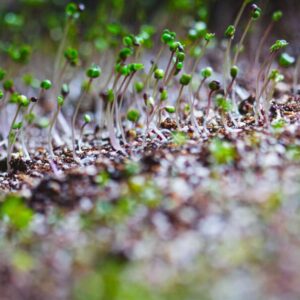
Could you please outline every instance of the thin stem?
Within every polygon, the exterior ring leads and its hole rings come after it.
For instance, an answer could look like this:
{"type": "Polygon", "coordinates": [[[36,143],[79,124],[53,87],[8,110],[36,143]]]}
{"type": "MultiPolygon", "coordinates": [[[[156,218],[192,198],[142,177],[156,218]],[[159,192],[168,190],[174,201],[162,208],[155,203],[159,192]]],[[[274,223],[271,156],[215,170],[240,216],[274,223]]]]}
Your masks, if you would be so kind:
{"type": "Polygon", "coordinates": [[[74,113],[72,119],[72,143],[73,157],[75,161],[76,159],[76,153],[75,136],[75,125],[77,117],[79,110],[80,107],[83,99],[87,92],[90,88],[93,79],[91,78],[90,78],[87,85],[86,89],[81,95],[79,99],[74,113]]]}
{"type": "Polygon", "coordinates": [[[231,65],[231,48],[233,39],[231,38],[230,38],[227,43],[227,45],[225,55],[225,60],[223,70],[223,83],[225,87],[227,84],[227,79],[229,75],[229,69],[231,65]]]}
{"type": "Polygon", "coordinates": [[[165,86],[166,80],[168,77],[169,70],[174,56],[175,52],[174,50],[172,53],[171,51],[171,55],[169,59],[165,74],[163,81],[163,82],[165,86]]]}
{"type": "Polygon", "coordinates": [[[200,83],[195,94],[196,98],[199,99],[200,99],[200,92],[206,80],[206,78],[203,78],[200,83]]]}
{"type": "Polygon", "coordinates": [[[55,155],[54,155],[52,143],[52,130],[56,123],[57,118],[60,111],[61,106],[57,105],[57,109],[50,123],[48,135],[48,143],[50,155],[52,159],[53,159],[55,155]]]}
{"type": "Polygon", "coordinates": [[[178,127],[180,127],[179,114],[180,106],[180,102],[184,86],[185,85],[181,85],[181,88],[180,88],[178,96],[176,102],[175,106],[176,110],[176,122],[178,127]]]}
{"type": "Polygon", "coordinates": [[[201,53],[197,58],[195,61],[193,68],[192,69],[192,73],[191,71],[192,76],[193,76],[195,72],[198,65],[199,65],[200,61],[205,54],[207,49],[207,47],[209,43],[209,41],[206,41],[206,42],[203,47],[201,53]]]}
{"type": "Polygon", "coordinates": [[[79,137],[78,144],[79,152],[81,152],[81,148],[83,133],[84,129],[88,123],[85,122],[81,127],[79,137]]]}
{"type": "Polygon", "coordinates": [[[253,18],[251,17],[247,24],[247,25],[239,42],[237,46],[236,52],[233,60],[233,65],[235,65],[237,64],[239,55],[245,39],[248,32],[253,22],[253,18]]]}
{"type": "MultiPolygon", "coordinates": [[[[62,39],[59,46],[55,61],[54,65],[53,82],[54,83],[58,82],[56,80],[56,79],[59,68],[63,54],[63,50],[64,50],[68,34],[71,24],[71,19],[68,18],[66,23],[62,39]]],[[[54,84],[55,86],[57,85],[55,84],[54,84]]]]}
{"type": "Polygon", "coordinates": [[[146,88],[146,89],[148,88],[148,84],[151,77],[155,69],[156,64],[157,65],[160,58],[165,47],[165,45],[162,45],[153,63],[145,80],[144,85],[146,88]]]}
{"type": "Polygon", "coordinates": [[[242,15],[248,3],[248,0],[244,0],[244,1],[239,11],[234,23],[234,26],[236,29],[240,21],[242,15]]]}
{"type": "Polygon", "coordinates": [[[274,21],[272,21],[268,26],[265,31],[262,38],[261,39],[258,47],[256,52],[255,59],[253,67],[256,67],[258,65],[262,50],[269,35],[274,26],[274,21]]]}
{"type": "Polygon", "coordinates": [[[274,58],[276,54],[276,52],[272,52],[262,65],[260,70],[257,76],[256,85],[256,96],[255,115],[255,120],[257,124],[260,116],[260,97],[259,86],[260,80],[266,68],[268,73],[271,66],[274,58]]]}
{"type": "MultiPolygon", "coordinates": [[[[120,112],[122,107],[123,102],[125,95],[126,92],[133,77],[135,73],[132,73],[130,77],[129,77],[127,82],[121,95],[121,97],[118,111],[120,112]]],[[[117,119],[118,125],[119,123],[119,128],[120,128],[123,141],[124,144],[128,144],[127,143],[124,130],[122,125],[121,114],[119,114],[117,119]]]]}
{"type": "Polygon", "coordinates": [[[205,114],[203,126],[206,133],[210,133],[209,132],[207,128],[207,122],[212,102],[212,96],[214,92],[212,89],[210,92],[209,92],[207,105],[205,114]]]}
{"type": "Polygon", "coordinates": [[[15,138],[14,137],[12,141],[11,135],[12,136],[13,125],[14,125],[20,112],[21,108],[20,104],[17,109],[13,119],[10,126],[8,137],[7,157],[7,169],[8,173],[10,170],[10,166],[11,154],[13,146],[15,142],[15,138]]]}

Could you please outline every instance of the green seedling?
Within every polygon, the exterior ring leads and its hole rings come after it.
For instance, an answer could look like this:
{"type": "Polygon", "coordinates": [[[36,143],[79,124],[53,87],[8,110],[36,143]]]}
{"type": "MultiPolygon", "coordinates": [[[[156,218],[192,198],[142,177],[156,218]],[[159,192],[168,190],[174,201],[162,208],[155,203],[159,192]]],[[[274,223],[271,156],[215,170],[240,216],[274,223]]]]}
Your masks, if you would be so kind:
{"type": "Polygon", "coordinates": [[[189,85],[192,79],[192,75],[190,74],[183,74],[181,77],[179,83],[180,81],[181,88],[180,86],[179,92],[177,98],[175,108],[176,106],[176,121],[178,128],[180,125],[180,117],[179,119],[180,111],[180,102],[182,95],[184,87],[189,85]]]}
{"type": "Polygon", "coordinates": [[[268,84],[270,68],[277,54],[283,49],[287,47],[288,43],[287,41],[283,40],[278,40],[270,47],[270,51],[268,56],[265,60],[261,66],[256,79],[256,99],[255,112],[255,116],[256,124],[258,124],[260,118],[262,117],[261,112],[261,97],[268,84]],[[260,84],[261,78],[264,76],[265,79],[263,81],[262,86],[260,89],[260,84]]]}
{"type": "Polygon", "coordinates": [[[251,8],[250,18],[247,24],[240,40],[237,46],[236,52],[233,61],[233,65],[237,65],[238,61],[239,55],[243,46],[245,39],[251,27],[252,23],[260,18],[261,14],[261,10],[257,5],[253,4],[252,3],[251,8]]]}
{"type": "Polygon", "coordinates": [[[81,152],[81,149],[82,139],[85,127],[90,123],[91,123],[92,119],[90,115],[88,114],[84,114],[83,119],[83,124],[80,129],[80,132],[78,144],[79,152],[81,152]]]}
{"type": "Polygon", "coordinates": [[[72,119],[72,146],[73,156],[74,160],[77,160],[76,152],[75,137],[76,139],[75,132],[75,126],[77,118],[78,113],[83,100],[85,97],[88,91],[89,91],[93,81],[101,75],[101,68],[94,64],[86,71],[86,75],[88,78],[88,82],[86,87],[81,93],[81,95],[77,103],[72,119]]]}
{"type": "Polygon", "coordinates": [[[258,46],[255,57],[254,66],[254,67],[258,66],[262,51],[263,47],[265,44],[268,38],[276,23],[277,23],[282,19],[283,15],[282,11],[278,10],[273,13],[271,22],[270,23],[265,30],[264,34],[263,34],[258,46]]]}
{"type": "Polygon", "coordinates": [[[7,171],[10,172],[11,168],[10,166],[11,156],[17,136],[17,131],[21,129],[22,127],[22,122],[17,122],[17,119],[22,109],[27,108],[30,102],[29,102],[28,98],[24,95],[21,95],[17,96],[17,109],[11,123],[8,135],[7,157],[7,171]]]}
{"type": "Polygon", "coordinates": [[[205,115],[203,125],[204,130],[206,133],[210,133],[209,132],[207,128],[207,125],[209,114],[211,108],[212,102],[212,98],[213,94],[220,90],[220,82],[214,80],[210,82],[208,86],[209,88],[208,100],[205,115]]]}

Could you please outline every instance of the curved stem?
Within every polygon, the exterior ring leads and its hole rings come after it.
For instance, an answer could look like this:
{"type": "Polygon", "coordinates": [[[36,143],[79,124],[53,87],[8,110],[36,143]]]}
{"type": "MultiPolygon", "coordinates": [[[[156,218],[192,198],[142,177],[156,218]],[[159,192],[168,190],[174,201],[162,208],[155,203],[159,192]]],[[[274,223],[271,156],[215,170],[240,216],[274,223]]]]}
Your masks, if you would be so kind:
{"type": "Polygon", "coordinates": [[[239,42],[237,47],[235,55],[233,61],[233,65],[236,65],[237,64],[239,55],[245,39],[248,32],[253,22],[253,21],[252,17],[251,17],[247,24],[247,25],[239,42]]]}
{"type": "Polygon", "coordinates": [[[256,67],[258,65],[262,50],[263,47],[272,29],[274,25],[274,24],[273,20],[268,26],[265,31],[262,38],[261,39],[258,47],[256,52],[255,59],[253,67],[256,67]]]}
{"type": "Polygon", "coordinates": [[[15,142],[15,136],[12,141],[12,134],[13,126],[15,123],[20,112],[21,108],[20,104],[17,109],[13,119],[10,126],[8,137],[7,157],[7,169],[8,173],[10,170],[10,162],[12,149],[15,142]]]}
{"type": "Polygon", "coordinates": [[[76,161],[76,153],[75,136],[75,127],[76,121],[80,106],[81,106],[82,100],[83,100],[85,95],[86,95],[86,91],[88,91],[89,90],[93,79],[91,78],[90,78],[87,85],[86,89],[81,95],[79,99],[74,113],[72,119],[72,145],[73,157],[76,161]]]}
{"type": "Polygon", "coordinates": [[[48,138],[48,143],[50,155],[52,159],[53,159],[55,155],[54,155],[52,143],[52,130],[55,125],[58,115],[60,111],[60,107],[58,104],[57,109],[52,119],[49,127],[48,138]]]}
{"type": "Polygon", "coordinates": [[[180,107],[180,102],[184,86],[185,85],[181,85],[181,87],[179,91],[178,97],[177,98],[175,107],[176,109],[176,122],[179,129],[180,125],[180,120],[179,122],[180,117],[179,119],[180,111],[179,113],[180,107]]]}

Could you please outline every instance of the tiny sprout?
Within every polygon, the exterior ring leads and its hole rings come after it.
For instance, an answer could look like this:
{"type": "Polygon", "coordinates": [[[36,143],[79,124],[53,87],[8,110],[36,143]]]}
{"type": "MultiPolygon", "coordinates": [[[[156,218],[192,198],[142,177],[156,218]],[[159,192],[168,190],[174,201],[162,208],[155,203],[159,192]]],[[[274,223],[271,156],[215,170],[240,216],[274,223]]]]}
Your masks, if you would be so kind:
{"type": "Polygon", "coordinates": [[[279,58],[279,62],[280,66],[285,67],[289,67],[295,63],[295,58],[287,53],[282,53],[279,58]]]}
{"type": "Polygon", "coordinates": [[[4,69],[0,68],[0,81],[1,81],[5,78],[6,74],[6,71],[4,69]]]}
{"type": "Polygon", "coordinates": [[[182,86],[186,86],[187,85],[191,82],[192,76],[189,74],[183,74],[180,79],[180,83],[182,86]]]}
{"type": "Polygon", "coordinates": [[[236,66],[232,66],[230,70],[230,74],[233,80],[234,79],[237,77],[237,76],[239,72],[239,68],[236,66]]]}
{"type": "Polygon", "coordinates": [[[261,14],[261,10],[256,4],[252,4],[251,7],[251,16],[253,20],[258,20],[256,19],[260,18],[261,14]]]}
{"type": "Polygon", "coordinates": [[[134,87],[134,88],[137,93],[141,93],[143,91],[144,87],[144,83],[140,81],[139,82],[135,82],[134,87]]]}
{"type": "Polygon", "coordinates": [[[269,77],[269,79],[277,83],[284,80],[284,76],[281,74],[280,73],[277,69],[273,69],[270,74],[269,77]]]}
{"type": "Polygon", "coordinates": [[[182,62],[178,62],[176,65],[176,70],[180,71],[180,69],[181,71],[183,67],[183,63],[182,62]]]}
{"type": "Polygon", "coordinates": [[[4,95],[3,91],[1,89],[0,91],[0,99],[2,99],[4,95]]]}
{"type": "Polygon", "coordinates": [[[272,16],[272,20],[275,22],[277,22],[281,20],[283,16],[283,15],[282,11],[278,10],[279,11],[275,11],[272,16]]]}
{"type": "Polygon", "coordinates": [[[176,55],[177,61],[179,62],[183,62],[185,59],[185,53],[183,52],[178,52],[176,55]]]}
{"type": "Polygon", "coordinates": [[[86,74],[90,79],[94,79],[99,77],[101,74],[101,68],[97,65],[93,64],[87,71],[86,74]]]}
{"type": "Polygon", "coordinates": [[[164,44],[168,44],[172,42],[173,42],[176,37],[176,34],[175,33],[170,31],[167,29],[165,29],[162,34],[161,36],[161,40],[164,44]]]}
{"type": "Polygon", "coordinates": [[[218,91],[220,88],[220,82],[215,80],[214,80],[210,82],[209,85],[208,84],[210,90],[213,91],[218,91]]]}
{"type": "Polygon", "coordinates": [[[214,39],[215,35],[215,33],[206,33],[204,38],[206,42],[209,42],[214,39]]]}
{"type": "Polygon", "coordinates": [[[195,31],[197,32],[197,36],[200,37],[204,37],[206,33],[207,27],[206,23],[201,21],[200,21],[196,23],[194,27],[195,31]]]}
{"type": "Polygon", "coordinates": [[[161,80],[164,76],[164,70],[162,69],[156,69],[154,73],[154,78],[158,80],[161,80]]]}
{"type": "Polygon", "coordinates": [[[128,48],[133,46],[134,44],[134,38],[133,40],[132,36],[125,36],[123,39],[123,43],[125,47],[129,47],[128,48]]]}
{"type": "Polygon", "coordinates": [[[220,94],[217,98],[216,96],[216,101],[217,105],[222,112],[230,112],[232,109],[232,104],[229,99],[228,99],[221,95],[220,94]]]}
{"type": "Polygon", "coordinates": [[[12,129],[15,130],[21,129],[23,124],[21,123],[23,122],[17,122],[13,123],[12,129]]]}
{"type": "Polygon", "coordinates": [[[113,103],[115,98],[115,95],[113,89],[109,89],[107,92],[106,98],[109,103],[113,103]]]}
{"type": "Polygon", "coordinates": [[[5,82],[4,80],[3,87],[5,91],[12,91],[14,86],[14,84],[13,80],[6,80],[5,82]]]}
{"type": "Polygon", "coordinates": [[[80,15],[80,12],[84,11],[85,7],[84,4],[80,3],[81,4],[75,4],[74,2],[70,2],[72,3],[67,4],[65,11],[67,17],[73,19],[78,19],[80,15]]]}
{"type": "Polygon", "coordinates": [[[127,119],[132,122],[135,123],[139,120],[140,116],[140,112],[139,111],[135,109],[132,109],[128,111],[127,114],[127,119]]]}
{"type": "Polygon", "coordinates": [[[288,42],[285,40],[277,40],[270,48],[270,52],[273,53],[282,49],[288,46],[288,42]]]}
{"type": "Polygon", "coordinates": [[[207,68],[203,68],[201,71],[201,73],[202,77],[206,79],[207,78],[211,77],[213,72],[213,69],[210,67],[205,67],[207,68]]]}
{"type": "Polygon", "coordinates": [[[234,37],[236,29],[235,28],[233,25],[229,25],[225,31],[225,37],[228,38],[232,39],[234,37]]]}
{"type": "Polygon", "coordinates": [[[18,104],[23,107],[27,107],[28,106],[30,102],[26,96],[24,95],[19,95],[17,98],[18,104]]]}
{"type": "Polygon", "coordinates": [[[85,123],[90,123],[91,122],[91,118],[89,114],[84,114],[83,119],[85,123]]]}
{"type": "Polygon", "coordinates": [[[58,96],[57,98],[57,102],[58,106],[61,106],[59,107],[63,106],[64,102],[64,97],[62,96],[58,96]]]}
{"type": "Polygon", "coordinates": [[[69,85],[65,83],[64,83],[61,88],[61,93],[64,98],[68,96],[70,92],[69,85]]]}
{"type": "Polygon", "coordinates": [[[66,51],[65,49],[64,56],[65,58],[71,66],[77,66],[78,64],[79,59],[78,56],[78,51],[75,49],[70,47],[66,51]]]}
{"type": "Polygon", "coordinates": [[[52,84],[50,80],[43,80],[40,85],[41,88],[45,90],[49,90],[52,86],[52,84]]]}
{"type": "Polygon", "coordinates": [[[164,101],[168,99],[168,91],[164,89],[161,91],[160,97],[160,101],[164,101]]]}
{"type": "Polygon", "coordinates": [[[120,60],[124,61],[130,56],[133,54],[133,50],[130,48],[126,47],[122,49],[121,49],[119,53],[119,55],[118,55],[120,60]]]}
{"type": "Polygon", "coordinates": [[[175,107],[173,106],[165,106],[164,108],[166,112],[170,113],[171,114],[175,113],[176,111],[175,107]]]}
{"type": "Polygon", "coordinates": [[[130,71],[132,72],[136,72],[141,70],[144,69],[144,65],[140,63],[132,63],[134,64],[130,64],[129,67],[130,71]]]}

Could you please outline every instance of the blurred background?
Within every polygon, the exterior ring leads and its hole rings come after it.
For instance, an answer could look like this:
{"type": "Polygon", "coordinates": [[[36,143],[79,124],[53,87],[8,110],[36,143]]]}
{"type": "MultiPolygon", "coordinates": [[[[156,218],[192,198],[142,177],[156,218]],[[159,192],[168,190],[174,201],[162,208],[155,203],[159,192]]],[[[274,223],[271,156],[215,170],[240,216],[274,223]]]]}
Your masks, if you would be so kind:
{"type": "MultiPolygon", "coordinates": [[[[210,30],[222,36],[225,27],[232,22],[242,2],[242,0],[160,0],[138,0],[134,1],[118,0],[82,0],[81,2],[85,4],[86,10],[80,22],[87,38],[91,38],[93,35],[102,34],[104,29],[101,25],[113,22],[124,24],[132,31],[138,31],[139,26],[146,23],[154,25],[158,28],[168,26],[174,30],[181,26],[188,26],[190,19],[197,20],[202,20],[208,22],[210,30]]],[[[29,42],[35,39],[42,37],[46,38],[59,39],[60,29],[63,23],[64,15],[64,8],[68,0],[0,0],[0,6],[1,28],[0,26],[1,39],[8,37],[21,38],[25,41],[29,42]]],[[[281,9],[284,13],[284,18],[283,25],[277,26],[276,31],[287,38],[291,43],[295,44],[299,39],[298,20],[300,9],[300,0],[258,0],[254,1],[264,10],[265,17],[259,23],[264,25],[269,21],[271,13],[277,9],[281,9]]]]}

